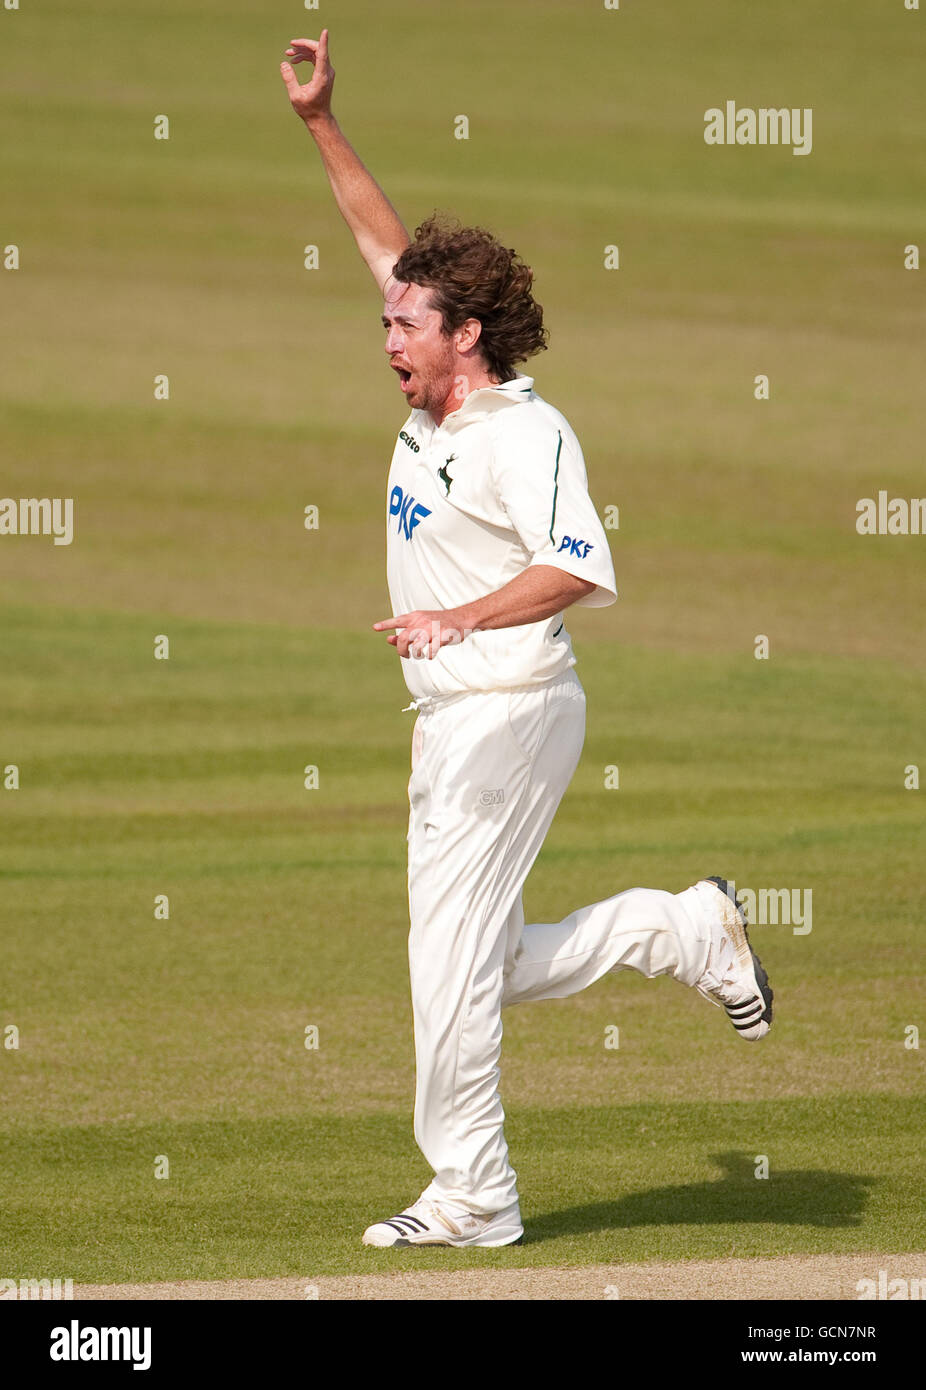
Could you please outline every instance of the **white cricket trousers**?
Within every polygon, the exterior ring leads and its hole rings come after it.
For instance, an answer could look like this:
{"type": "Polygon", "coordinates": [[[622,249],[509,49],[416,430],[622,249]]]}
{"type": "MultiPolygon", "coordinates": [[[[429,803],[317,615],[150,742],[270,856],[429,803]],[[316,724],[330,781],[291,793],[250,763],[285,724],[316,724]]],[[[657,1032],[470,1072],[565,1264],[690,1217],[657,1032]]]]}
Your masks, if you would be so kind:
{"type": "Polygon", "coordinates": [[[612,971],[631,968],[648,977],[667,974],[690,986],[705,972],[710,926],[701,919],[696,894],[634,888],[575,911],[558,924],[523,924],[522,888],[576,767],[584,741],[586,700],[573,670],[545,685],[419,701],[412,742],[408,877],[410,916],[409,958],[417,1073],[414,1137],[435,1174],[424,1195],[453,1202],[479,1214],[501,1210],[517,1200],[516,1175],[509,1162],[498,1086],[504,1005],[571,995],[612,971]]]}

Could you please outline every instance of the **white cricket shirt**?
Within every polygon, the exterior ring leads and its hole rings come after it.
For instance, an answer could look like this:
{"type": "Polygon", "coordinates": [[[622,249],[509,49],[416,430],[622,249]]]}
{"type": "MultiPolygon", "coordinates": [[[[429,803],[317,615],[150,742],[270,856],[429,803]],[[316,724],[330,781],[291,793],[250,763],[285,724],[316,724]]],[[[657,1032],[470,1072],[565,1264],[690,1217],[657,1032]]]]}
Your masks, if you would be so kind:
{"type": "MultiPolygon", "coordinates": [[[[428,411],[413,409],[398,435],[387,484],[387,578],[393,613],[454,608],[497,590],[531,565],[551,565],[595,583],[596,589],[576,602],[586,606],[605,606],[618,597],[607,536],[588,494],[586,468],[580,444],[564,416],[533,391],[533,378],[521,375],[496,386],[476,389],[437,427],[428,411]]],[[[434,658],[402,658],[403,675],[414,698],[542,684],[576,664],[562,613],[535,623],[474,633],[458,644],[443,646],[434,658]]]]}

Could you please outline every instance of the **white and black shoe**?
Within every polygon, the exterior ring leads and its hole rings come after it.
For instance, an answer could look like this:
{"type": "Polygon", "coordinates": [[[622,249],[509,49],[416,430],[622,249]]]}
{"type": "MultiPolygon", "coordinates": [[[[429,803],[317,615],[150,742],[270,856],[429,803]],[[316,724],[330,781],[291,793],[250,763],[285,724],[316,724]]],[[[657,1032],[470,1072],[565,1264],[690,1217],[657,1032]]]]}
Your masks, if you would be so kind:
{"type": "Polygon", "coordinates": [[[374,1224],[367,1228],[362,1237],[363,1244],[378,1247],[405,1247],[423,1245],[445,1245],[463,1248],[476,1246],[495,1247],[522,1242],[523,1230],[518,1201],[501,1211],[486,1215],[474,1214],[449,1204],[422,1197],[408,1208],[389,1219],[374,1224]]]}
{"type": "Polygon", "coordinates": [[[769,984],[767,974],[749,943],[745,912],[724,878],[713,877],[700,881],[694,886],[706,918],[711,923],[712,937],[706,970],[696,987],[710,1002],[724,1008],[739,1036],[748,1041],[758,1040],[768,1033],[773,1017],[773,992],[769,984]]]}

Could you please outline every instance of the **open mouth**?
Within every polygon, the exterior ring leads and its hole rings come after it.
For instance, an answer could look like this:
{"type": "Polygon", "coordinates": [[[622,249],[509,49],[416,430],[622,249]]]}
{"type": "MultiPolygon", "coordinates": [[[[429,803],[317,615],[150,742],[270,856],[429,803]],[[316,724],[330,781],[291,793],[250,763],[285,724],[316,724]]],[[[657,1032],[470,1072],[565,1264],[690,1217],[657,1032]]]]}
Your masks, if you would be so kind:
{"type": "Polygon", "coordinates": [[[403,391],[406,389],[412,373],[407,369],[399,367],[394,367],[398,374],[403,391]]]}

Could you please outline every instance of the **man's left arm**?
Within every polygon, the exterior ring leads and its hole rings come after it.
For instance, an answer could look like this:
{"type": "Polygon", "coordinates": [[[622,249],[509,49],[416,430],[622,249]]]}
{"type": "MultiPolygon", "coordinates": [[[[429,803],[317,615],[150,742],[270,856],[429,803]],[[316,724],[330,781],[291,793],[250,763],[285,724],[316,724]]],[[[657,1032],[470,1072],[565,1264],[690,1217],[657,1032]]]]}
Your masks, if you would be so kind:
{"type": "Polygon", "coordinates": [[[554,615],[595,590],[596,585],[550,565],[533,564],[499,589],[474,601],[450,610],[420,611],[400,615],[374,624],[375,631],[398,630],[386,640],[396,647],[400,656],[433,657],[442,646],[458,643],[477,630],[505,628],[541,621],[554,615]]]}

